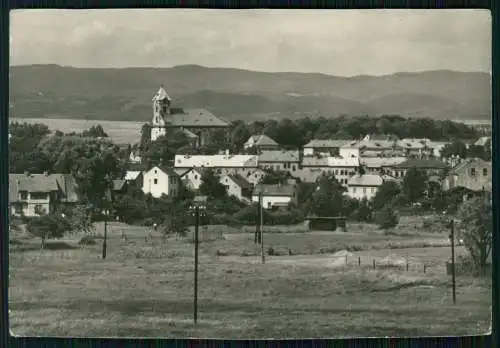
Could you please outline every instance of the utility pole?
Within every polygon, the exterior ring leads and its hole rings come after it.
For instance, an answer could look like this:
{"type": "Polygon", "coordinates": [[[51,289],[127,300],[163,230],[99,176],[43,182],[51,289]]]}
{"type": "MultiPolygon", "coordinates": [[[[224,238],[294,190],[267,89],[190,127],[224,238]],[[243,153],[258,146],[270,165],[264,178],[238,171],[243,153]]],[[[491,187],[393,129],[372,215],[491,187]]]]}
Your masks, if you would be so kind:
{"type": "Polygon", "coordinates": [[[452,292],[453,304],[456,304],[456,294],[455,263],[455,250],[454,246],[455,242],[454,229],[454,222],[453,218],[450,222],[450,226],[451,232],[450,230],[451,250],[451,261],[452,271],[451,269],[452,277],[452,292]]]}
{"type": "Polygon", "coordinates": [[[198,267],[199,235],[200,213],[200,209],[199,205],[196,205],[195,210],[196,219],[195,230],[195,238],[194,242],[195,247],[194,266],[194,285],[193,310],[194,324],[197,325],[198,307],[198,267]]]}
{"type": "Polygon", "coordinates": [[[260,217],[260,233],[261,253],[261,258],[262,264],[265,264],[264,241],[263,236],[264,238],[263,217],[263,192],[262,190],[263,188],[261,184],[261,191],[259,197],[260,217]]]}
{"type": "Polygon", "coordinates": [[[107,231],[108,217],[107,212],[105,212],[104,223],[104,237],[102,251],[102,258],[104,259],[106,258],[107,248],[107,231]]]}

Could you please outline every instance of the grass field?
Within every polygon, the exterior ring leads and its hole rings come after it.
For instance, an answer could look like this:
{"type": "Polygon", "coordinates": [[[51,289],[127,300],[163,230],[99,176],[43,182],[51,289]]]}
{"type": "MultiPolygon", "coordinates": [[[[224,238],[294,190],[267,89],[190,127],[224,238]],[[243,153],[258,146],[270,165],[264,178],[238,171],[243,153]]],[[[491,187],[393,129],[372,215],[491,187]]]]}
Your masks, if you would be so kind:
{"type": "Polygon", "coordinates": [[[37,119],[29,118],[23,119],[10,118],[9,122],[32,123],[38,123],[47,125],[51,131],[59,130],[66,133],[73,132],[81,132],[88,129],[93,126],[100,124],[112,140],[118,144],[139,143],[141,135],[141,128],[144,122],[116,121],[109,121],[65,119],[64,118],[58,119],[37,119]]]}
{"type": "MultiPolygon", "coordinates": [[[[446,275],[444,265],[449,256],[449,247],[421,247],[422,245],[443,243],[444,235],[438,235],[386,236],[381,232],[312,233],[267,233],[265,242],[303,252],[299,255],[266,256],[266,265],[261,265],[256,246],[247,233],[223,233],[224,241],[206,237],[200,246],[199,301],[199,322],[195,328],[192,322],[193,265],[193,245],[190,237],[184,238],[169,237],[163,245],[158,235],[142,228],[115,224],[110,228],[107,260],[101,260],[101,245],[77,247],[78,235],[57,243],[69,245],[58,250],[38,250],[38,240],[18,240],[18,245],[12,247],[10,257],[10,320],[13,333],[19,335],[94,336],[141,336],[235,338],[297,338],[351,336],[450,335],[483,334],[489,331],[491,312],[491,280],[461,276],[457,278],[457,305],[452,305],[450,277],[446,275]],[[388,260],[409,259],[410,269],[378,267],[388,260]],[[357,250],[320,253],[319,249],[335,245],[335,250],[354,244],[358,246],[357,250]],[[408,248],[384,249],[389,243],[405,244],[408,248]],[[249,256],[242,256],[242,250],[256,251],[249,256]],[[229,252],[227,256],[217,256],[217,250],[229,252]],[[422,268],[424,264],[429,266],[425,274],[422,268]],[[122,231],[128,239],[122,240],[122,231]],[[378,263],[374,270],[372,260],[378,263]]],[[[96,226],[99,235],[102,226],[96,226]]],[[[465,253],[460,247],[457,253],[465,253]]]]}

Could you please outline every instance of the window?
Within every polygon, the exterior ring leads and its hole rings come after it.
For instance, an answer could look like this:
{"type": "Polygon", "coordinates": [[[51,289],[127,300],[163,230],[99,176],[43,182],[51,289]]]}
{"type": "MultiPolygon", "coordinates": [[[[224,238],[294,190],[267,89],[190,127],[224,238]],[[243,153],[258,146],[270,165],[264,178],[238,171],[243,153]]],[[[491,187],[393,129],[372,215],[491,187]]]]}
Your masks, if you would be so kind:
{"type": "Polygon", "coordinates": [[[374,193],[375,192],[375,188],[371,188],[371,193],[374,193]]]}
{"type": "Polygon", "coordinates": [[[15,205],[15,214],[22,214],[23,212],[23,206],[19,204],[17,205],[15,205]]]}
{"type": "Polygon", "coordinates": [[[20,199],[22,200],[26,200],[28,199],[28,195],[27,191],[21,191],[20,194],[20,199]]]}
{"type": "Polygon", "coordinates": [[[31,199],[36,200],[44,200],[48,199],[48,193],[44,192],[31,192],[31,199]]]}
{"type": "Polygon", "coordinates": [[[296,166],[294,164],[292,167],[292,171],[295,171],[296,170],[296,166]]]}
{"type": "Polygon", "coordinates": [[[353,193],[356,193],[356,187],[353,187],[352,190],[353,193]]]}
{"type": "Polygon", "coordinates": [[[196,180],[198,179],[198,175],[195,174],[194,177],[195,181],[196,180]]]}
{"type": "Polygon", "coordinates": [[[363,194],[366,194],[366,188],[363,188],[363,194]]]}
{"type": "Polygon", "coordinates": [[[224,185],[227,191],[228,190],[230,189],[230,185],[224,185]]]}
{"type": "Polygon", "coordinates": [[[155,178],[153,182],[154,182],[155,186],[158,182],[158,179],[155,178]]]}
{"type": "Polygon", "coordinates": [[[483,176],[487,176],[488,174],[488,169],[487,168],[483,168],[483,176]]]}
{"type": "Polygon", "coordinates": [[[157,174],[157,170],[155,168],[154,173],[155,174],[157,174]]]}
{"type": "Polygon", "coordinates": [[[470,170],[471,174],[471,176],[475,176],[476,175],[476,171],[475,168],[471,168],[471,172],[470,170]]]}

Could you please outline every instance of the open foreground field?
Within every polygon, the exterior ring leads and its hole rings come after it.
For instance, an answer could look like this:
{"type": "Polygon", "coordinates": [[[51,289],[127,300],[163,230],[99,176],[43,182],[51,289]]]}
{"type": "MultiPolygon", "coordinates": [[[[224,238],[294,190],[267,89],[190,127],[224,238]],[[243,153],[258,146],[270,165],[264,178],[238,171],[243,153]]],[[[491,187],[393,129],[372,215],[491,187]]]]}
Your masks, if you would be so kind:
{"type": "MultiPolygon", "coordinates": [[[[175,337],[254,338],[438,335],[484,334],[489,331],[491,312],[491,280],[463,276],[457,278],[457,305],[452,305],[450,277],[446,275],[444,262],[449,258],[449,247],[445,246],[445,235],[386,236],[380,232],[312,233],[269,233],[265,236],[266,250],[269,242],[279,249],[293,248],[292,255],[284,253],[279,256],[266,255],[266,263],[261,265],[257,248],[247,233],[223,233],[223,240],[206,237],[200,244],[199,305],[199,322],[195,328],[192,321],[193,265],[193,244],[190,237],[182,238],[170,237],[163,244],[158,235],[142,228],[114,224],[110,229],[107,260],[101,260],[101,245],[78,246],[79,236],[68,237],[66,241],[53,242],[52,246],[40,252],[37,240],[17,240],[10,250],[10,326],[15,335],[175,337]],[[408,272],[405,266],[408,259],[408,272]]],[[[458,253],[463,254],[464,250],[458,247],[458,253]]]]}

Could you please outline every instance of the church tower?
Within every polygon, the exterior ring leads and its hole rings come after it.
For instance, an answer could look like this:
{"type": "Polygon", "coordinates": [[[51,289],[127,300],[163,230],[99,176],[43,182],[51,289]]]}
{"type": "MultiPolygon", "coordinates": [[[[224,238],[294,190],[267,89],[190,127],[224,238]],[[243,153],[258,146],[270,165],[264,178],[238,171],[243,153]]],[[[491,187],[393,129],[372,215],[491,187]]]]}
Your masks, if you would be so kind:
{"type": "Polygon", "coordinates": [[[166,134],[166,129],[167,117],[170,112],[171,99],[166,92],[162,84],[160,88],[152,100],[153,104],[153,115],[151,131],[151,141],[154,141],[160,137],[166,134]]]}

